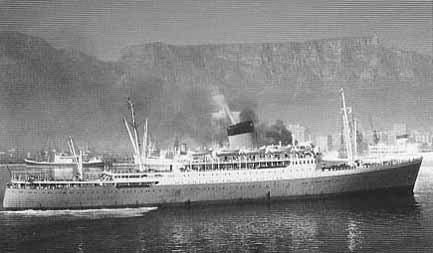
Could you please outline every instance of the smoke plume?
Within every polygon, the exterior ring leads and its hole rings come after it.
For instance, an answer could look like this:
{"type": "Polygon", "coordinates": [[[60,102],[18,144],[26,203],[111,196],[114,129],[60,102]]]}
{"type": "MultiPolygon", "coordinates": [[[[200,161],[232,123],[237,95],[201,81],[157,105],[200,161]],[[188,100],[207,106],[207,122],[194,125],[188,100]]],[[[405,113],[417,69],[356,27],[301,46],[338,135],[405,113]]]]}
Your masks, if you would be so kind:
{"type": "Polygon", "coordinates": [[[289,131],[281,120],[277,120],[274,124],[270,125],[265,122],[260,122],[258,117],[254,110],[248,107],[241,111],[240,116],[240,121],[253,121],[255,125],[255,129],[257,138],[257,144],[258,146],[274,144],[280,144],[285,145],[292,144],[292,135],[290,131],[289,131]]]}

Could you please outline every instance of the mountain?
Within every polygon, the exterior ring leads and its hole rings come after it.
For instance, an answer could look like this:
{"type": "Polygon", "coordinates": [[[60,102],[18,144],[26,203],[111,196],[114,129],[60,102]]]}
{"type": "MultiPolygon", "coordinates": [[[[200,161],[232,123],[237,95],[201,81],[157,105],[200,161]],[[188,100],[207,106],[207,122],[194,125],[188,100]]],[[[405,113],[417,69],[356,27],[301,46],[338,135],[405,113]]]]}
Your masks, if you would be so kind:
{"type": "Polygon", "coordinates": [[[35,149],[46,148],[47,143],[60,147],[66,147],[65,140],[68,135],[91,142],[110,134],[111,125],[104,122],[114,120],[119,121],[110,107],[110,97],[117,78],[116,67],[115,63],[106,63],[81,53],[55,49],[42,39],[15,32],[1,32],[0,37],[0,118],[0,135],[1,147],[17,146],[22,147],[26,146],[35,149]]]}
{"type": "Polygon", "coordinates": [[[376,37],[340,38],[299,42],[245,44],[173,45],[157,42],[127,47],[122,50],[120,59],[115,62],[104,62],[80,52],[55,49],[42,39],[19,33],[3,32],[0,36],[0,117],[0,139],[2,143],[26,145],[41,147],[48,138],[62,139],[69,134],[105,150],[129,150],[127,138],[119,117],[126,114],[126,98],[130,96],[135,101],[139,120],[149,117],[151,133],[156,140],[165,145],[170,144],[176,136],[196,145],[207,143],[216,135],[209,113],[220,109],[213,98],[216,93],[223,93],[231,109],[240,111],[246,108],[255,110],[262,121],[273,121],[281,119],[289,123],[298,122],[311,127],[315,131],[325,133],[335,130],[338,126],[339,108],[338,89],[344,87],[348,101],[363,122],[367,122],[367,118],[370,113],[379,127],[400,121],[409,122],[409,126],[426,126],[432,123],[432,101],[433,62],[431,56],[384,47],[376,37]]]}
{"type": "MultiPolygon", "coordinates": [[[[225,96],[231,108],[241,110],[248,106],[254,108],[262,120],[273,121],[280,118],[288,122],[300,122],[305,125],[312,126],[313,130],[326,132],[333,131],[338,127],[338,117],[339,103],[338,90],[343,87],[349,102],[354,108],[354,112],[366,123],[369,114],[381,120],[375,120],[377,125],[384,127],[399,121],[409,122],[413,126],[428,125],[432,123],[431,109],[433,105],[432,95],[433,68],[432,57],[412,52],[384,47],[376,36],[371,37],[339,38],[301,42],[175,46],[162,43],[152,43],[128,47],[123,50],[119,64],[126,69],[125,84],[131,79],[136,83],[146,79],[150,76],[165,85],[167,90],[174,89],[210,90],[219,89],[225,96]]],[[[189,96],[181,96],[179,101],[169,100],[174,108],[181,108],[185,111],[181,104],[189,96]]]]}

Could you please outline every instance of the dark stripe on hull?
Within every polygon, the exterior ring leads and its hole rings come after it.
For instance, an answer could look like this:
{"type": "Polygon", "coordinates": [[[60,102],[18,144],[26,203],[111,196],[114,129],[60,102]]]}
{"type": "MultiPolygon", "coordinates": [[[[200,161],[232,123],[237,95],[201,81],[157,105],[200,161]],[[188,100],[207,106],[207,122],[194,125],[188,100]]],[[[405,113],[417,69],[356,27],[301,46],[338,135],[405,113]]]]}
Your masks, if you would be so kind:
{"type": "Polygon", "coordinates": [[[242,183],[231,183],[183,185],[162,185],[146,188],[130,188],[100,187],[47,190],[27,189],[6,189],[3,205],[5,209],[80,209],[114,207],[181,205],[200,203],[215,203],[226,202],[230,203],[242,201],[267,201],[280,199],[307,198],[359,192],[412,192],[421,163],[419,162],[399,167],[365,173],[325,177],[242,183]]]}

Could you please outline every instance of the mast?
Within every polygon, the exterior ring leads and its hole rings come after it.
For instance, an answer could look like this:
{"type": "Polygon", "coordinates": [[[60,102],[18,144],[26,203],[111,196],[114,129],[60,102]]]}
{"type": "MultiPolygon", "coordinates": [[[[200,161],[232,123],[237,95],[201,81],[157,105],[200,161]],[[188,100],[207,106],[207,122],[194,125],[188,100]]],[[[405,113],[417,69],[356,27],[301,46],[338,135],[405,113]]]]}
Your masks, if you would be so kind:
{"type": "Polygon", "coordinates": [[[129,137],[134,150],[134,153],[137,154],[139,153],[131,131],[128,124],[127,120],[124,118],[122,119],[124,123],[127,130],[128,134],[129,137]]]}
{"type": "Polygon", "coordinates": [[[77,172],[79,180],[83,180],[83,154],[82,150],[79,150],[79,154],[77,156],[77,154],[73,140],[71,136],[69,136],[67,144],[74,158],[74,161],[77,165],[77,172]]]}
{"type": "Polygon", "coordinates": [[[73,156],[74,154],[71,144],[70,143],[70,141],[69,139],[70,137],[67,139],[67,143],[69,150],[69,151],[73,156]]]}
{"type": "Polygon", "coordinates": [[[140,152],[139,137],[137,129],[137,124],[135,118],[135,114],[134,105],[130,99],[128,97],[128,102],[130,109],[132,122],[132,126],[134,133],[135,144],[138,151],[140,154],[140,152]]]}
{"type": "Polygon", "coordinates": [[[71,136],[69,136],[68,145],[72,154],[73,155],[75,160],[76,160],[78,156],[76,151],[75,148],[73,140],[71,136]]]}
{"type": "Polygon", "coordinates": [[[349,165],[353,165],[354,164],[352,148],[352,141],[350,135],[350,130],[348,113],[348,109],[346,106],[345,98],[344,94],[344,91],[341,87],[340,92],[342,103],[343,119],[344,137],[346,148],[347,156],[349,165]]]}
{"type": "Polygon", "coordinates": [[[145,121],[143,137],[142,144],[142,155],[144,163],[146,162],[147,156],[147,144],[148,128],[148,120],[146,117],[145,121]]]}
{"type": "Polygon", "coordinates": [[[131,115],[132,122],[128,123],[126,119],[124,117],[123,119],[125,126],[128,132],[129,137],[134,150],[135,155],[134,156],[134,162],[138,165],[140,170],[143,170],[141,151],[140,147],[138,130],[137,128],[138,126],[136,122],[135,115],[134,105],[130,99],[129,97],[128,99],[128,103],[131,115]],[[132,129],[132,132],[129,127],[129,123],[131,125],[132,129]]]}
{"type": "Polygon", "coordinates": [[[352,132],[353,136],[353,156],[355,160],[358,152],[357,147],[357,133],[358,129],[356,128],[358,128],[357,121],[355,117],[353,117],[353,134],[352,132]]]}

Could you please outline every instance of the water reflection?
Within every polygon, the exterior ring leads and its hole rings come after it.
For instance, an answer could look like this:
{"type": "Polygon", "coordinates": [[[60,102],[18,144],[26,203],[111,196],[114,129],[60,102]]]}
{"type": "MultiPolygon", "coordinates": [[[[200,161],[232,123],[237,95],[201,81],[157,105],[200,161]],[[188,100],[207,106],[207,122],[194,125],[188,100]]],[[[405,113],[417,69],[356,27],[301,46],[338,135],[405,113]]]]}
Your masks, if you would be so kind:
{"type": "Polygon", "coordinates": [[[95,219],[84,216],[76,216],[72,219],[68,216],[61,215],[53,217],[25,216],[18,218],[14,216],[0,216],[0,223],[3,231],[10,235],[19,234],[21,245],[39,244],[42,248],[53,247],[60,243],[61,247],[70,247],[82,252],[97,251],[107,251],[118,248],[127,251],[205,251],[234,251],[238,252],[253,251],[302,251],[317,252],[358,251],[362,249],[377,250],[376,246],[387,245],[386,241],[419,231],[423,225],[418,205],[413,197],[399,196],[385,199],[381,197],[374,201],[365,197],[318,200],[307,200],[265,204],[251,204],[220,206],[194,206],[190,208],[162,208],[137,216],[123,217],[109,216],[95,219]],[[50,239],[35,242],[39,238],[50,239]]]}
{"type": "MultiPolygon", "coordinates": [[[[313,251],[340,251],[344,248],[350,251],[357,251],[368,246],[365,242],[365,234],[380,236],[379,232],[394,226],[409,226],[414,229],[421,225],[419,208],[413,196],[376,196],[375,198],[367,197],[357,197],[320,200],[306,200],[266,205],[254,204],[230,206],[214,206],[186,209],[161,209],[154,213],[157,218],[153,220],[153,225],[158,227],[158,236],[162,235],[169,249],[177,249],[178,247],[202,249],[206,251],[247,250],[284,251],[288,249],[296,251],[302,250],[313,251]]],[[[152,250],[147,240],[143,240],[143,249],[152,250]]],[[[394,229],[393,233],[402,233],[394,229]]]]}
{"type": "Polygon", "coordinates": [[[353,220],[355,219],[350,218],[348,219],[347,230],[347,239],[348,248],[350,252],[353,252],[362,248],[363,239],[363,234],[359,226],[360,222],[353,220]]]}

